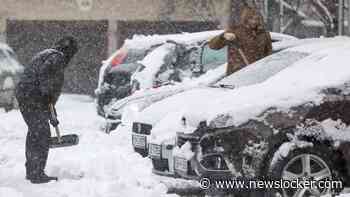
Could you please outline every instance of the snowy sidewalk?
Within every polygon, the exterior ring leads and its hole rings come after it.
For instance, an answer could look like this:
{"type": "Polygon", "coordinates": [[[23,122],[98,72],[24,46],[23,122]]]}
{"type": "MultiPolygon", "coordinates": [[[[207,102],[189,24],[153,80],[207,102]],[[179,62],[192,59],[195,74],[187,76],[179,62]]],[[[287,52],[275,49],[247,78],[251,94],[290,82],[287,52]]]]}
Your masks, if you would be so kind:
{"type": "Polygon", "coordinates": [[[34,185],[24,179],[25,175],[24,162],[24,147],[27,128],[17,110],[6,113],[0,108],[0,197],[6,196],[9,197],[107,197],[140,196],[173,196],[171,195],[166,195],[166,188],[164,184],[160,183],[161,178],[151,173],[152,166],[149,159],[143,158],[132,150],[131,141],[131,136],[127,129],[125,132],[117,132],[107,135],[99,130],[103,120],[96,115],[95,107],[92,99],[86,96],[68,95],[63,95],[56,107],[59,115],[61,129],[64,134],[71,133],[76,133],[80,135],[80,144],[74,147],[57,149],[50,150],[48,164],[46,170],[47,174],[59,177],[60,181],[39,185],[34,185]]]}

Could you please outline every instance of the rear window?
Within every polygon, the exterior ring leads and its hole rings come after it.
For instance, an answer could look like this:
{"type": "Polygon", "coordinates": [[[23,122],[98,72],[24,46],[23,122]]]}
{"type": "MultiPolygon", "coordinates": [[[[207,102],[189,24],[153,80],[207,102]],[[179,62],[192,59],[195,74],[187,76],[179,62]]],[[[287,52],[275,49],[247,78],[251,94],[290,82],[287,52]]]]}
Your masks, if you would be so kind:
{"type": "Polygon", "coordinates": [[[217,85],[224,85],[237,87],[250,85],[260,83],[266,80],[277,73],[305,57],[309,55],[309,53],[300,52],[296,51],[281,51],[283,52],[276,53],[254,63],[226,77],[218,82],[217,85]]]}

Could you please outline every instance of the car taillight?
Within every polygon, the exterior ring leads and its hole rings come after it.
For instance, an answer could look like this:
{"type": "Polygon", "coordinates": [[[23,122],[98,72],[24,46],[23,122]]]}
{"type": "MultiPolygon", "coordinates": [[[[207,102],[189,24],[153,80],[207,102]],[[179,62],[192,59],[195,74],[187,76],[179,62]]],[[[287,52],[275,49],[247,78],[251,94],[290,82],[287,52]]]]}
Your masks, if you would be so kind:
{"type": "Polygon", "coordinates": [[[127,51],[123,50],[119,50],[121,51],[117,54],[115,56],[112,60],[111,62],[111,66],[114,67],[115,67],[120,64],[123,63],[127,55],[127,51]]]}

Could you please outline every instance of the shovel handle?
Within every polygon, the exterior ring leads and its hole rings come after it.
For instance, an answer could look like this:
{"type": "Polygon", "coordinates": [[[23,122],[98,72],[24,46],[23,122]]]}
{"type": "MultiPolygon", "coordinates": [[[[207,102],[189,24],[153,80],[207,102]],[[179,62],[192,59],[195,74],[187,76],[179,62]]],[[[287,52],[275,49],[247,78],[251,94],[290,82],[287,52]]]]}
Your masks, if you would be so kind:
{"type": "MultiPolygon", "coordinates": [[[[51,113],[51,117],[55,119],[57,118],[55,113],[54,106],[51,102],[49,105],[50,113],[51,113]]],[[[58,141],[60,144],[61,140],[60,131],[58,126],[53,127],[55,128],[57,139],[58,137],[58,141]]]]}
{"type": "Polygon", "coordinates": [[[243,60],[247,67],[248,64],[249,66],[249,62],[247,58],[241,48],[238,48],[238,51],[243,60]]]}

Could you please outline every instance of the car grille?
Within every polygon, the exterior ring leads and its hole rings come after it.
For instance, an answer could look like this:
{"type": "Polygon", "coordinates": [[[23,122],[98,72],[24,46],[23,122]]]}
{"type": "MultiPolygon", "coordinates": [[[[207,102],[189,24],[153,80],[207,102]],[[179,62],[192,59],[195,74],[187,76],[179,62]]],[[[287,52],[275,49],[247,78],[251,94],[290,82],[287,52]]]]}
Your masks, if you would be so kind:
{"type": "Polygon", "coordinates": [[[152,125],[141,123],[134,122],[132,128],[132,132],[139,134],[150,135],[151,133],[152,125]]]}

